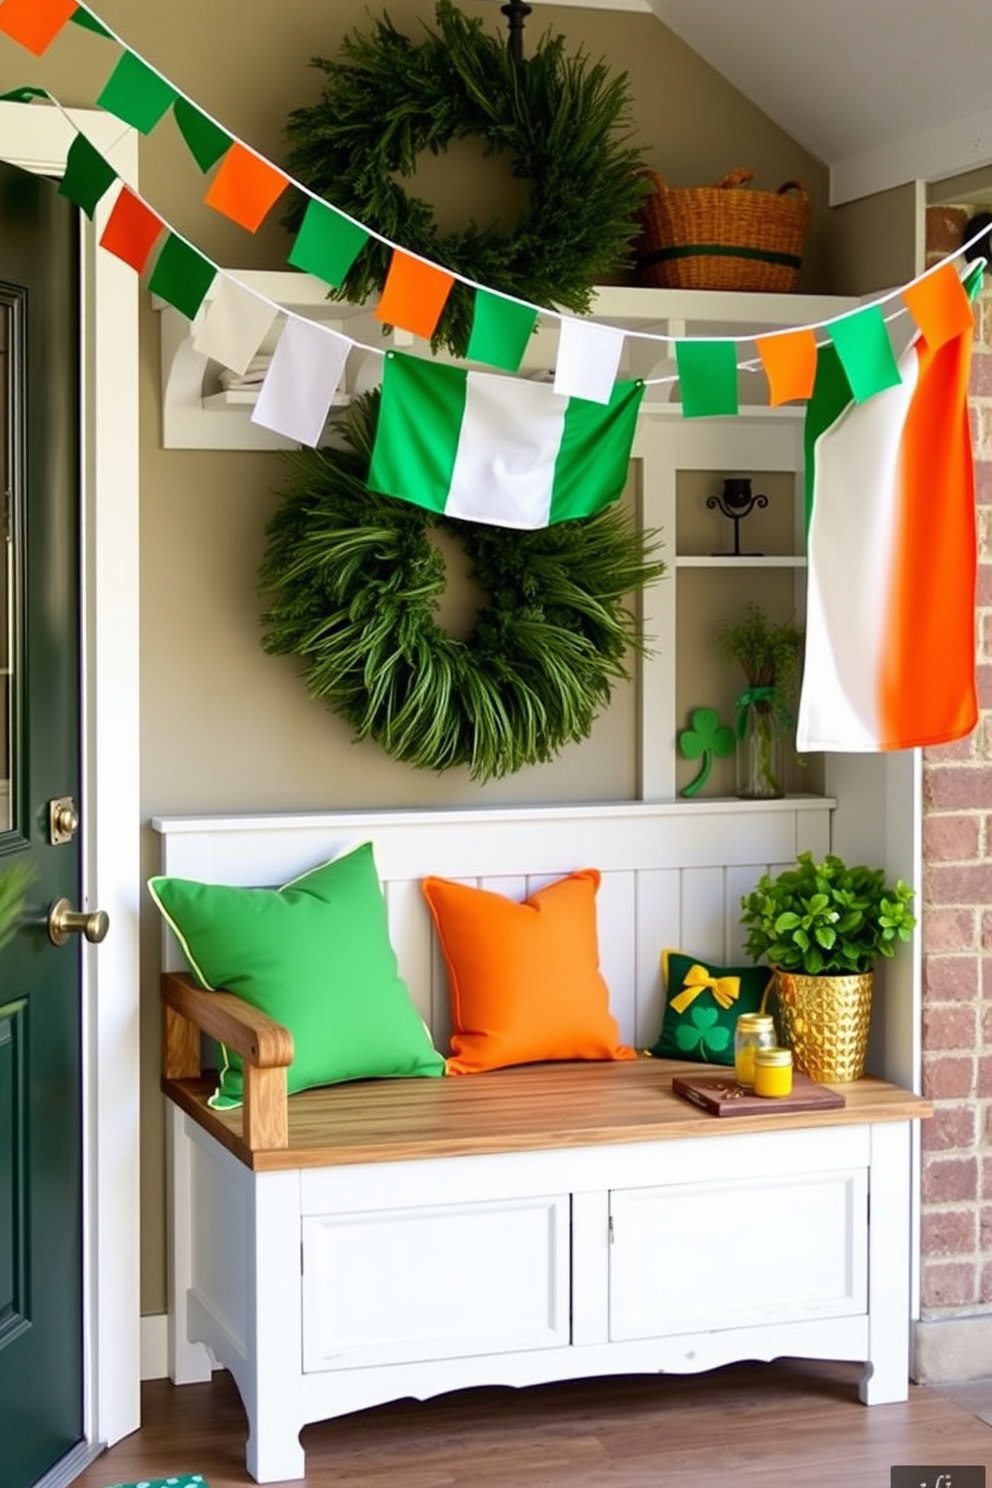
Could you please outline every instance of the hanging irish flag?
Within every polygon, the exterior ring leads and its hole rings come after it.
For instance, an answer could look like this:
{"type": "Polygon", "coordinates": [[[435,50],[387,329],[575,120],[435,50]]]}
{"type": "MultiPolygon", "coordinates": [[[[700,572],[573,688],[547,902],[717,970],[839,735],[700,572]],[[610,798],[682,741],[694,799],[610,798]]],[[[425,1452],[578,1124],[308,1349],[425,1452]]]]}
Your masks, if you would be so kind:
{"type": "Polygon", "coordinates": [[[378,426],[367,483],[371,489],[459,519],[518,529],[535,529],[565,520],[588,516],[619,498],[624,487],[644,384],[639,381],[616,382],[609,404],[557,395],[551,385],[480,372],[391,351],[386,355],[378,426]]]}
{"type": "Polygon", "coordinates": [[[978,719],[975,673],[976,525],[972,450],[967,398],[973,328],[970,314],[964,327],[940,343],[918,336],[899,360],[901,382],[858,404],[838,395],[844,379],[832,347],[822,349],[817,385],[807,413],[808,583],[805,665],[797,728],[798,750],[885,751],[948,742],[970,734],[978,719]]]}

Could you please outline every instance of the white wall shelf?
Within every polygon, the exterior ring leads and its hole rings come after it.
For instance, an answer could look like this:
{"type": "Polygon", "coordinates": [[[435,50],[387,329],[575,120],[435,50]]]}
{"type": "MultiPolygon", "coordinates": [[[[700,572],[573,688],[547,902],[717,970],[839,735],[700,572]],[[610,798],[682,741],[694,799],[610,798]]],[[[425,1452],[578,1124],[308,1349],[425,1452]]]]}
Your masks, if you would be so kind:
{"type": "Polygon", "coordinates": [[[741,554],[743,555],[715,555],[711,557],[692,555],[677,555],[674,561],[675,568],[720,569],[731,570],[745,568],[770,569],[794,569],[806,567],[806,558],[802,555],[774,556],[741,554]]]}
{"type": "MultiPolygon", "coordinates": [[[[194,350],[191,321],[158,297],[152,299],[161,321],[162,441],[164,448],[271,450],[292,447],[292,442],[251,422],[256,394],[249,389],[224,391],[220,381],[221,366],[194,350]]],[[[858,302],[825,297],[666,290],[608,285],[595,290],[591,319],[659,336],[709,335],[744,336],[791,325],[816,323],[855,308],[858,302]]],[[[312,276],[294,271],[236,270],[228,275],[295,314],[306,316],[356,339],[360,344],[348,357],[342,402],[375,378],[380,352],[394,345],[429,356],[429,345],[400,331],[388,333],[374,315],[374,301],[358,306],[328,298],[328,286],[312,276]]],[[[626,348],[624,375],[649,378],[675,375],[672,349],[668,343],[629,339],[626,348]]],[[[544,317],[529,349],[524,370],[534,375],[553,369],[557,339],[557,318],[544,317]]],[[[671,398],[673,383],[649,388],[646,403],[666,402],[671,398]]],[[[759,379],[743,375],[742,398],[754,397],[759,379]]],[[[761,413],[774,420],[784,411],[761,408],[761,413]]]]}

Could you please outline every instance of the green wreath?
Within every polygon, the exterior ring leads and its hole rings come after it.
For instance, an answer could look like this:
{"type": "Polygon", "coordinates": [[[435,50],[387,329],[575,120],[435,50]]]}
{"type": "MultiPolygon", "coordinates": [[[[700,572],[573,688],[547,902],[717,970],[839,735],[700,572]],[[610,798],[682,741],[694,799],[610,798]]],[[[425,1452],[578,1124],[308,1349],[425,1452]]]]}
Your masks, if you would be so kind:
{"type": "Polygon", "coordinates": [[[633,520],[615,506],[591,518],[524,533],[436,516],[417,506],[370,492],[365,485],[378,414],[379,392],[358,397],[338,421],[344,447],[288,452],[293,470],[269,524],[258,584],[265,601],[263,648],[271,654],[298,656],[311,695],[324,701],[348,721],[358,739],[372,738],[396,760],[438,773],[463,764],[481,782],[553,758],[565,743],[586,738],[615,681],[627,677],[626,655],[645,650],[625,598],[664,573],[664,564],[654,558],[657,533],[640,533],[633,520]],[[434,618],[446,581],[444,558],[427,535],[435,524],[455,534],[463,543],[486,601],[467,640],[454,639],[434,618]]]}
{"type": "MultiPolygon", "coordinates": [[[[392,242],[489,288],[504,291],[533,304],[583,313],[591,307],[591,288],[629,261],[638,207],[649,184],[640,173],[641,151],[627,143],[631,130],[626,74],[610,79],[603,63],[590,65],[585,55],[566,56],[564,37],[543,35],[529,59],[515,62],[502,38],[483,34],[481,21],[467,18],[446,0],[436,6],[437,29],[417,45],[383,17],[372,32],[347,35],[337,60],[312,59],[327,76],[318,103],[292,111],[287,122],[289,168],[305,185],[392,242]],[[514,174],[531,182],[530,209],[513,234],[472,222],[461,232],[440,235],[429,203],[408,195],[396,177],[410,177],[423,150],[439,154],[455,139],[478,136],[488,153],[509,150],[514,174]]],[[[335,295],[362,304],[384,284],[392,251],[386,244],[370,239],[335,295]]],[[[456,283],[438,327],[434,342],[464,356],[471,328],[472,292],[456,283]]],[[[290,228],[298,227],[304,205],[300,200],[285,219],[290,228]]]]}

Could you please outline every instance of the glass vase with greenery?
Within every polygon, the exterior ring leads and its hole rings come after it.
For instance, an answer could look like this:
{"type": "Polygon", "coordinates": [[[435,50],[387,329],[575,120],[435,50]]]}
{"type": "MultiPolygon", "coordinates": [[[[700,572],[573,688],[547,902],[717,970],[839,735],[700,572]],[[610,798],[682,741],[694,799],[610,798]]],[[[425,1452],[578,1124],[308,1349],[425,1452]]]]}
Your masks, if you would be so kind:
{"type": "Polygon", "coordinates": [[[784,760],[786,743],[793,730],[793,711],[803,652],[804,634],[792,621],[771,621],[760,606],[752,600],[739,620],[725,622],[717,632],[717,650],[725,666],[739,665],[748,686],[735,700],[737,753],[737,795],[743,798],[772,798],[784,795],[784,760]]]}

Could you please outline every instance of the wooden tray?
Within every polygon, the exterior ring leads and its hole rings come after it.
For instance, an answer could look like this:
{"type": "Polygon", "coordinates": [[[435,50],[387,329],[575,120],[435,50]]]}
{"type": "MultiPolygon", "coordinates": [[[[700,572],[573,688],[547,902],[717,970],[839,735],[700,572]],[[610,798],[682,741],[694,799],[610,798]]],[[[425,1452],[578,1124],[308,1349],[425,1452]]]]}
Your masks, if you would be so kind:
{"type": "Polygon", "coordinates": [[[673,1092],[717,1117],[735,1117],[785,1111],[819,1110],[844,1107],[846,1101],[842,1095],[798,1072],[793,1074],[793,1089],[790,1095],[775,1098],[758,1096],[736,1085],[732,1071],[726,1073],[695,1076],[674,1076],[672,1080],[673,1092]]]}

